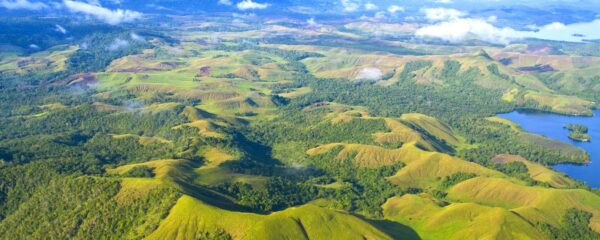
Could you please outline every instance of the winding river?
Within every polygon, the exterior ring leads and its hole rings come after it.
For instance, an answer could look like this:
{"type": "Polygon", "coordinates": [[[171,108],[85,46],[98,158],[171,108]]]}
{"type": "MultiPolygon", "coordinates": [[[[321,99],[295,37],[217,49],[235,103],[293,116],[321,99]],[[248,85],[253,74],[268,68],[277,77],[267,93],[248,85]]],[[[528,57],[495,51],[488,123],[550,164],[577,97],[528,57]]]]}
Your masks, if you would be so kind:
{"type": "Polygon", "coordinates": [[[539,134],[554,139],[572,144],[586,150],[590,155],[592,163],[585,165],[559,164],[554,166],[554,169],[567,174],[573,178],[581,180],[591,187],[600,188],[600,110],[594,112],[594,117],[585,117],[558,115],[549,113],[531,112],[514,112],[498,115],[511,120],[519,124],[525,130],[529,132],[539,134]],[[568,124],[581,124],[589,127],[589,133],[592,137],[592,142],[577,142],[568,138],[569,130],[562,128],[568,124]]]}

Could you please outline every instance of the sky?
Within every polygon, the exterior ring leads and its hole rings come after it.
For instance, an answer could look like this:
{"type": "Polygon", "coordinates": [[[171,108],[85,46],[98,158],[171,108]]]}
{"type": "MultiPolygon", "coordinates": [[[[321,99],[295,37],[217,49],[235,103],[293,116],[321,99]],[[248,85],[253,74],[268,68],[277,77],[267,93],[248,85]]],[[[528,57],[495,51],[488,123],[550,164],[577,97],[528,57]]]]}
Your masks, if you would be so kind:
{"type": "Polygon", "coordinates": [[[489,43],[505,45],[523,38],[536,38],[552,40],[579,42],[589,39],[600,39],[600,17],[600,2],[591,0],[527,0],[419,0],[334,0],[326,1],[304,0],[134,0],[0,0],[0,11],[16,14],[28,14],[32,13],[74,16],[81,16],[111,25],[116,25],[138,21],[149,15],[162,14],[205,14],[209,12],[229,12],[251,14],[263,17],[287,15],[305,19],[315,24],[321,20],[333,17],[347,18],[352,17],[365,20],[392,23],[416,23],[420,26],[414,33],[415,37],[440,39],[447,42],[456,43],[475,38],[489,43]]]}

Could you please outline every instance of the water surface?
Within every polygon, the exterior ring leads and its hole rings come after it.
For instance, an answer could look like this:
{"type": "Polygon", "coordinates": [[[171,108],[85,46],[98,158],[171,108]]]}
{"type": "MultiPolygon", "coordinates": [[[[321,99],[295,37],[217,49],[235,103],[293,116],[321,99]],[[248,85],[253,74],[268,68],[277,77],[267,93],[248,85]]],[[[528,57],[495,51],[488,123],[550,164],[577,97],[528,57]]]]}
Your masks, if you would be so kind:
{"type": "Polygon", "coordinates": [[[559,115],[550,113],[530,112],[514,112],[498,115],[509,119],[521,125],[523,129],[529,132],[538,134],[567,143],[570,143],[587,151],[590,155],[592,163],[585,165],[561,164],[554,166],[554,169],[567,174],[573,178],[581,180],[591,187],[600,188],[600,110],[595,112],[594,117],[583,117],[559,115]],[[563,127],[568,124],[581,124],[586,126],[590,129],[588,134],[592,136],[592,141],[587,143],[574,141],[568,138],[569,131],[563,127]]]}

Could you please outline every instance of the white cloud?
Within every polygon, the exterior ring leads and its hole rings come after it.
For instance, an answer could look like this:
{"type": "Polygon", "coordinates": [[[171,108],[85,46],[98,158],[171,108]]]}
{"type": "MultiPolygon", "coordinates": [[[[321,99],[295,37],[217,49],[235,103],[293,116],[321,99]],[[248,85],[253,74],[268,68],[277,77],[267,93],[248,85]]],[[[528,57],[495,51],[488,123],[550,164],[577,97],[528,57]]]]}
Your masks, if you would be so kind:
{"type": "Polygon", "coordinates": [[[115,10],[111,10],[97,5],[69,0],[63,0],[64,5],[72,12],[77,12],[92,16],[96,18],[109,24],[114,25],[124,22],[131,22],[140,18],[144,15],[139,12],[128,10],[117,9],[115,10]]]}
{"type": "Polygon", "coordinates": [[[450,4],[454,2],[453,0],[437,0],[433,2],[437,3],[446,4],[450,4]]]}
{"type": "Polygon", "coordinates": [[[135,41],[141,42],[145,42],[146,41],[145,38],[137,34],[132,32],[130,35],[131,39],[135,41]]]}
{"type": "Polygon", "coordinates": [[[218,3],[222,5],[232,5],[232,4],[231,0],[219,0],[218,3]]]}
{"type": "Polygon", "coordinates": [[[382,11],[378,11],[380,12],[375,13],[374,18],[377,19],[383,19],[387,18],[387,16],[386,12],[382,11]]]}
{"type": "Polygon", "coordinates": [[[441,39],[450,42],[455,43],[460,42],[472,37],[488,42],[498,44],[508,44],[513,41],[522,38],[523,36],[522,32],[517,31],[511,28],[498,28],[483,20],[479,19],[465,18],[467,19],[454,19],[428,26],[419,29],[414,33],[418,37],[428,37],[441,39]]]}
{"type": "Polygon", "coordinates": [[[494,19],[455,18],[446,21],[438,22],[434,24],[420,28],[415,32],[415,36],[426,38],[436,38],[455,43],[470,39],[477,39],[488,42],[498,44],[508,44],[516,40],[527,38],[543,39],[556,41],[583,42],[587,40],[596,40],[600,39],[600,18],[590,22],[582,22],[569,24],[565,24],[560,22],[554,22],[543,26],[529,25],[525,26],[527,31],[518,31],[508,27],[500,28],[492,25],[494,19]]]}
{"type": "Polygon", "coordinates": [[[3,0],[1,1],[0,2],[0,7],[2,7],[11,10],[23,9],[28,10],[41,10],[49,7],[49,6],[41,2],[31,2],[28,0],[3,0]]]}
{"type": "Polygon", "coordinates": [[[307,14],[317,14],[321,13],[321,11],[317,9],[311,7],[303,6],[292,6],[288,8],[291,11],[296,13],[307,14]]]}
{"type": "Polygon", "coordinates": [[[311,18],[306,21],[306,22],[309,28],[316,28],[320,27],[320,23],[319,25],[314,18],[311,18]]]}
{"type": "Polygon", "coordinates": [[[31,44],[28,46],[32,49],[36,49],[36,50],[41,48],[37,45],[35,44],[31,44]]]}
{"type": "Polygon", "coordinates": [[[55,27],[55,31],[65,34],[67,33],[67,30],[63,27],[60,25],[56,24],[55,27]]]}
{"type": "Polygon", "coordinates": [[[405,10],[405,8],[401,6],[393,5],[392,5],[388,7],[387,11],[391,13],[402,12],[406,11],[405,10]]]}
{"type": "Polygon", "coordinates": [[[358,80],[376,81],[381,80],[383,76],[383,72],[380,69],[376,68],[369,67],[362,69],[361,72],[357,75],[355,79],[358,80]]]}
{"type": "Polygon", "coordinates": [[[558,22],[554,22],[550,24],[544,26],[543,29],[550,30],[558,30],[565,29],[566,27],[566,25],[562,23],[558,22]]]}
{"type": "Polygon", "coordinates": [[[123,48],[127,48],[129,45],[130,44],[129,41],[118,38],[114,40],[106,49],[110,51],[115,51],[123,48]]]}
{"type": "Polygon", "coordinates": [[[377,5],[370,2],[369,2],[365,4],[364,7],[365,9],[369,11],[373,11],[379,9],[379,7],[377,5]]]}
{"type": "Polygon", "coordinates": [[[240,10],[244,10],[261,9],[265,9],[270,5],[266,3],[260,3],[254,2],[251,0],[243,0],[243,1],[238,3],[236,7],[240,10]]]}
{"type": "Polygon", "coordinates": [[[554,22],[550,24],[543,26],[530,26],[530,29],[535,30],[524,32],[527,37],[559,41],[582,42],[585,40],[595,40],[600,39],[600,31],[597,30],[600,29],[600,18],[590,22],[583,22],[568,24],[558,22],[554,22]]]}
{"type": "Polygon", "coordinates": [[[421,10],[425,15],[426,19],[430,20],[431,21],[443,21],[457,19],[466,16],[466,14],[465,13],[455,9],[443,8],[426,8],[421,10]]]}
{"type": "Polygon", "coordinates": [[[341,0],[342,8],[343,6],[344,11],[348,12],[352,12],[357,11],[360,7],[359,3],[356,2],[352,0],[341,0]]]}

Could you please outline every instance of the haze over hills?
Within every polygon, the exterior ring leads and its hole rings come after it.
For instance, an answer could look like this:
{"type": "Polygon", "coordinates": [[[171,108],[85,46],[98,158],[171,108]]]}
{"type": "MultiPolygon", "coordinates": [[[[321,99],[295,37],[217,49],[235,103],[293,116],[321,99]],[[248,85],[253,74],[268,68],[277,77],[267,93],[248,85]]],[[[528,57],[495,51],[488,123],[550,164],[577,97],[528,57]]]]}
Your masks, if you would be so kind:
{"type": "Polygon", "coordinates": [[[554,170],[551,166],[562,163],[585,164],[596,159],[580,147],[524,131],[517,123],[496,115],[514,111],[546,112],[576,116],[592,116],[600,101],[600,45],[596,19],[600,6],[593,1],[546,1],[414,1],[250,1],[203,0],[199,1],[70,1],[0,0],[0,71],[0,239],[491,239],[600,239],[600,191],[576,178],[554,170]]]}

